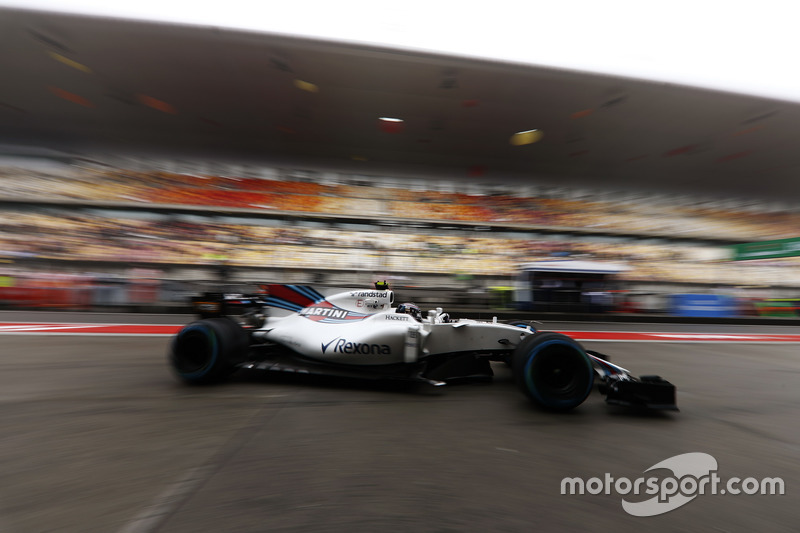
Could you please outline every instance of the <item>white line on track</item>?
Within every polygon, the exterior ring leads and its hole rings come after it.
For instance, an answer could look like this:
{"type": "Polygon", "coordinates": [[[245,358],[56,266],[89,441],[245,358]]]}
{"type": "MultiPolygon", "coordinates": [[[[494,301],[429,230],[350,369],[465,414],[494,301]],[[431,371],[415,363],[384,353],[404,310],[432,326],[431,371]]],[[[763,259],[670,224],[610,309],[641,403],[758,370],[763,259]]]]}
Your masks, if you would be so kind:
{"type": "MultiPolygon", "coordinates": [[[[800,343],[800,334],[779,334],[759,333],[755,334],[727,333],[653,332],[620,331],[562,331],[580,342],[641,342],[678,343],[700,343],[779,344],[800,343]]],[[[0,322],[0,335],[79,336],[112,336],[170,337],[175,335],[182,326],[175,324],[74,323],[20,323],[0,322]]]]}
{"type": "Polygon", "coordinates": [[[72,325],[60,324],[58,325],[54,324],[50,325],[40,324],[28,324],[24,325],[0,325],[0,332],[9,331],[39,331],[62,330],[84,329],[96,327],[97,326],[92,324],[72,325]]]}
{"type": "Polygon", "coordinates": [[[207,478],[212,469],[209,465],[191,469],[161,492],[152,502],[130,521],[121,528],[117,533],[149,533],[155,531],[166,518],[168,514],[181,504],[191,491],[207,478]]]}
{"type": "Polygon", "coordinates": [[[183,326],[171,324],[123,324],[115,323],[111,324],[105,323],[7,323],[0,323],[0,335],[60,335],[89,336],[101,335],[106,336],[172,336],[183,326]]]}
{"type": "Polygon", "coordinates": [[[12,335],[29,336],[60,336],[83,337],[171,337],[175,335],[172,333],[100,333],[85,332],[63,331],[0,331],[0,336],[5,335],[14,336],[12,335]]]}

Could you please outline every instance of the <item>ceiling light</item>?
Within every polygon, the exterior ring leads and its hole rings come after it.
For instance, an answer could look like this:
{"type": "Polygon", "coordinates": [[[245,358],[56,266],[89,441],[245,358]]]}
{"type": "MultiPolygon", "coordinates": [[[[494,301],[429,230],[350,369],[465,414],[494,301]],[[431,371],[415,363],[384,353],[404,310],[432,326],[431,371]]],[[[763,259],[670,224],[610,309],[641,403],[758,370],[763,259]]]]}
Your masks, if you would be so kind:
{"type": "Polygon", "coordinates": [[[137,97],[138,101],[147,106],[151,108],[165,113],[172,114],[177,114],[177,110],[173,106],[168,103],[153,97],[146,95],[142,94],[138,94],[137,97]]]}
{"type": "Polygon", "coordinates": [[[758,125],[760,126],[756,126],[735,132],[731,135],[734,136],[739,136],[755,132],[764,129],[764,125],[758,125]]]}
{"type": "Polygon", "coordinates": [[[746,150],[731,154],[721,157],[716,160],[717,163],[725,162],[745,157],[753,153],[753,150],[746,150]]]}
{"type": "Polygon", "coordinates": [[[63,99],[80,105],[86,107],[90,108],[95,107],[93,103],[81,96],[76,94],[54,86],[50,86],[49,89],[52,93],[59,97],[63,99]]]}
{"type": "Polygon", "coordinates": [[[202,117],[199,117],[200,121],[206,124],[217,128],[222,127],[221,123],[215,120],[205,117],[200,116],[202,117]]]}
{"type": "Polygon", "coordinates": [[[81,71],[87,73],[92,73],[92,70],[88,67],[80,63],[58,53],[51,51],[47,51],[48,55],[55,60],[60,62],[63,64],[81,71]]]}
{"type": "Polygon", "coordinates": [[[572,113],[570,116],[571,119],[578,119],[586,117],[590,115],[594,112],[594,109],[589,108],[591,109],[586,109],[572,113]]]}
{"type": "Polygon", "coordinates": [[[695,145],[688,145],[682,146],[668,151],[663,155],[666,157],[671,157],[681,155],[688,154],[694,151],[696,147],[695,145]]]}
{"type": "Polygon", "coordinates": [[[404,127],[404,120],[399,118],[389,117],[380,117],[378,123],[379,121],[379,127],[383,132],[388,133],[399,133],[403,131],[404,127]]]}
{"type": "Polygon", "coordinates": [[[532,144],[539,141],[543,137],[543,133],[537,129],[530,130],[522,131],[516,133],[512,135],[509,141],[512,145],[517,146],[521,146],[525,145],[532,144]]]}
{"type": "Polygon", "coordinates": [[[319,87],[313,83],[304,81],[299,79],[294,79],[294,86],[298,89],[308,92],[315,93],[319,92],[319,87]]]}

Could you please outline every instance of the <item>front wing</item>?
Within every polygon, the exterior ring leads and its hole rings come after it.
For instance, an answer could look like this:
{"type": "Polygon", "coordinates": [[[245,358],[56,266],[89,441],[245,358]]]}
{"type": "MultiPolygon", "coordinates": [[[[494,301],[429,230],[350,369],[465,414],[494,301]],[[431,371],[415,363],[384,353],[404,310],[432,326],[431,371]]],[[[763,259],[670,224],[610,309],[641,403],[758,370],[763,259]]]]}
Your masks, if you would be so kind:
{"type": "Polygon", "coordinates": [[[598,352],[586,350],[594,365],[601,382],[599,388],[600,392],[606,396],[606,402],[611,405],[663,410],[679,410],[676,403],[676,389],[674,385],[658,376],[652,375],[635,378],[625,369],[609,362],[606,356],[598,352]]]}

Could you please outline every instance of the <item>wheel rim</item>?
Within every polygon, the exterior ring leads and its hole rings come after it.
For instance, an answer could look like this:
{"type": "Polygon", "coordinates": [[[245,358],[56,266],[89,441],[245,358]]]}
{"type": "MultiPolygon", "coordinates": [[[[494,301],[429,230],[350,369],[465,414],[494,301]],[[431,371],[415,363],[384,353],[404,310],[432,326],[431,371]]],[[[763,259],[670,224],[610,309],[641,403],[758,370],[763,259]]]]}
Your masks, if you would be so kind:
{"type": "Polygon", "coordinates": [[[217,349],[216,338],[213,332],[203,327],[186,328],[176,340],[173,350],[173,357],[176,369],[181,375],[190,376],[200,374],[211,365],[216,356],[217,349]]]}
{"type": "Polygon", "coordinates": [[[528,390],[541,404],[555,408],[570,408],[582,403],[591,390],[592,382],[591,368],[587,368],[587,363],[582,352],[571,344],[558,340],[553,340],[543,343],[535,349],[528,359],[524,369],[524,377],[528,390]]]}
{"type": "Polygon", "coordinates": [[[561,397],[568,396],[576,392],[579,385],[578,373],[580,369],[576,364],[574,353],[566,354],[562,346],[554,346],[539,355],[542,359],[537,369],[537,374],[534,378],[545,390],[548,394],[561,397]]]}

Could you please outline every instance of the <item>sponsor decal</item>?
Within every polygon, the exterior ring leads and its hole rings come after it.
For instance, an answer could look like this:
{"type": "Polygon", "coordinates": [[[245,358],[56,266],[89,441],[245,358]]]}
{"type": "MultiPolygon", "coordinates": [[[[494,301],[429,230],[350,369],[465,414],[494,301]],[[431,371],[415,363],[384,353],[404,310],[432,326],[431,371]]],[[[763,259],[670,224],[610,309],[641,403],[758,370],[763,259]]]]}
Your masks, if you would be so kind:
{"type": "Polygon", "coordinates": [[[322,353],[325,354],[329,346],[339,338],[337,338],[333,340],[328,342],[329,343],[321,343],[322,353]]]}
{"type": "Polygon", "coordinates": [[[300,314],[307,317],[316,316],[338,318],[346,318],[350,312],[340,308],[328,307],[310,307],[303,310],[300,314]]]}
{"type": "Polygon", "coordinates": [[[384,307],[384,304],[377,301],[378,300],[372,299],[366,299],[364,300],[363,301],[363,305],[368,309],[374,310],[378,310],[384,307]]]}
{"type": "Polygon", "coordinates": [[[391,348],[385,344],[376,344],[352,342],[340,337],[338,337],[326,343],[321,343],[322,353],[325,354],[330,347],[332,353],[356,354],[363,355],[386,355],[391,354],[391,348]]]}
{"type": "Polygon", "coordinates": [[[385,299],[389,299],[389,294],[385,291],[353,291],[349,293],[351,298],[370,298],[385,299]]]}
{"type": "Polygon", "coordinates": [[[351,311],[334,306],[327,302],[322,303],[322,304],[304,308],[299,313],[299,315],[316,322],[329,323],[343,323],[362,320],[370,316],[367,314],[351,311]]]}
{"type": "Polygon", "coordinates": [[[409,319],[409,315],[387,313],[389,314],[383,315],[385,316],[385,320],[394,321],[408,321],[409,319]]]}

